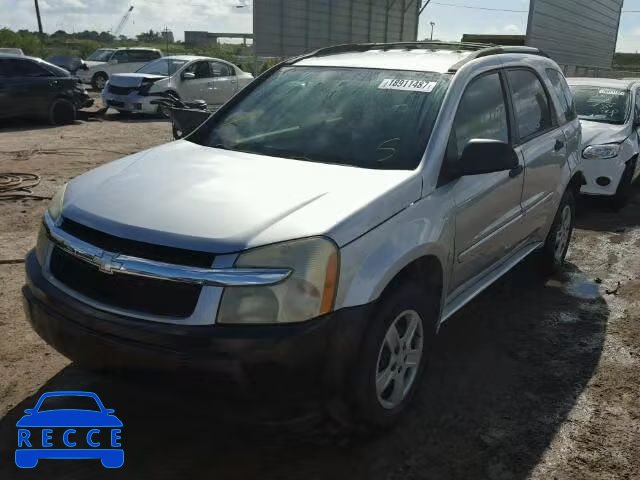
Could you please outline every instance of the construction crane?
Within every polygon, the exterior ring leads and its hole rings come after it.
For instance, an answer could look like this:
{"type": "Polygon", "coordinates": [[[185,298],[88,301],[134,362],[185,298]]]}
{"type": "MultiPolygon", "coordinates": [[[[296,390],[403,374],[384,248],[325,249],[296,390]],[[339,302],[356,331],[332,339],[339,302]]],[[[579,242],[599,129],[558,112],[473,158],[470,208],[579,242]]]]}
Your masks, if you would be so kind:
{"type": "Polygon", "coordinates": [[[122,18],[118,25],[113,31],[112,35],[116,37],[120,34],[128,20],[134,7],[132,6],[131,5],[125,14],[122,18]]]}

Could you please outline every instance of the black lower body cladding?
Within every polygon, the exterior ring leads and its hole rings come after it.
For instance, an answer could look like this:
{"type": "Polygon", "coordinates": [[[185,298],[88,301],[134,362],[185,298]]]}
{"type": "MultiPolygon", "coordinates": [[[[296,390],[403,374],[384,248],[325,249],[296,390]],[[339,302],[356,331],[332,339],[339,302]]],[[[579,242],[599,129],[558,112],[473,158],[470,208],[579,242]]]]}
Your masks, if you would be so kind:
{"type": "Polygon", "coordinates": [[[186,326],[145,321],[98,310],[73,298],[53,285],[44,276],[33,251],[26,258],[27,284],[23,287],[24,304],[28,319],[34,329],[44,340],[66,356],[82,365],[99,368],[146,369],[179,372],[190,372],[223,377],[243,391],[262,391],[298,394],[311,392],[340,390],[349,379],[353,368],[373,305],[346,309],[301,324],[268,326],[186,326]]]}

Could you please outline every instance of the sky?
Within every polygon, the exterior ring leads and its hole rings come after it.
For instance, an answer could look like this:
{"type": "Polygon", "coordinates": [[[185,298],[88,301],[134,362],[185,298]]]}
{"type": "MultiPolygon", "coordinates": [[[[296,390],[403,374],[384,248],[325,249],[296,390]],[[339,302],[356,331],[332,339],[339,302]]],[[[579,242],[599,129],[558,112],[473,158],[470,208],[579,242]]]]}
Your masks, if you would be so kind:
{"type": "MultiPolygon", "coordinates": [[[[135,7],[129,22],[122,32],[130,37],[148,29],[161,30],[166,26],[174,32],[176,39],[182,39],[184,30],[199,30],[242,33],[252,31],[252,8],[235,8],[241,4],[252,5],[252,0],[39,0],[44,29],[48,34],[60,29],[70,32],[85,30],[107,31],[115,27],[131,4],[135,7]]],[[[528,16],[529,0],[433,0],[421,17],[419,38],[429,37],[431,21],[435,22],[435,39],[459,41],[464,33],[488,33],[525,34],[528,16]],[[453,4],[497,10],[484,10],[451,6],[453,4]]],[[[23,28],[37,30],[33,0],[0,0],[0,28],[7,27],[15,30],[23,28]]],[[[617,50],[631,52],[640,51],[640,13],[625,12],[622,18],[617,50]]],[[[625,0],[624,10],[640,10],[640,0],[625,0]]]]}

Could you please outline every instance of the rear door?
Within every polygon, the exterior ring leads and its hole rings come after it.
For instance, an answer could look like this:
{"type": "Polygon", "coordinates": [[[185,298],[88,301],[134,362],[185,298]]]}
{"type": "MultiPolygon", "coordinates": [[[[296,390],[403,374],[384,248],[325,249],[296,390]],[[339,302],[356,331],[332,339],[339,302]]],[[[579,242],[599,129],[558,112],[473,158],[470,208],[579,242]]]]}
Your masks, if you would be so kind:
{"type": "MultiPolygon", "coordinates": [[[[455,259],[453,280],[451,286],[451,292],[486,271],[514,250],[522,239],[520,224],[522,213],[520,202],[523,184],[523,173],[518,170],[463,177],[455,180],[453,191],[456,207],[455,259]]],[[[510,118],[509,104],[503,75],[497,71],[482,75],[471,82],[464,93],[456,115],[447,151],[446,163],[453,164],[458,161],[467,143],[473,139],[491,139],[511,143],[510,118]]]]}
{"type": "Polygon", "coordinates": [[[522,193],[522,204],[525,221],[524,226],[527,237],[532,241],[542,241],[546,236],[545,228],[550,225],[557,203],[557,190],[567,159],[567,139],[559,124],[555,109],[549,95],[547,88],[538,73],[528,68],[515,68],[506,70],[506,76],[511,94],[515,119],[516,141],[524,157],[525,166],[524,185],[522,193]]]}
{"type": "Polygon", "coordinates": [[[210,65],[212,76],[212,85],[213,90],[211,94],[212,101],[210,105],[213,106],[220,106],[228,101],[235,94],[238,89],[238,80],[235,73],[235,69],[229,65],[223,62],[211,61],[210,65]]]}
{"type": "Polygon", "coordinates": [[[129,68],[126,72],[134,72],[149,62],[160,58],[159,53],[151,50],[129,50],[129,68]]]}

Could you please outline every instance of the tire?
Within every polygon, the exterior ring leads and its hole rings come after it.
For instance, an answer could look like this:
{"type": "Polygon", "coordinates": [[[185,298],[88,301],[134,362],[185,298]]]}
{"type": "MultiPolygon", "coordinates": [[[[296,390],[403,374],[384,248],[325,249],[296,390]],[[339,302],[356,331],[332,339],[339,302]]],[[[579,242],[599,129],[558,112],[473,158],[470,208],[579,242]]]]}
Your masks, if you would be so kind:
{"type": "Polygon", "coordinates": [[[355,370],[351,395],[353,399],[352,417],[355,424],[368,430],[388,429],[396,424],[412,401],[421,382],[423,374],[433,342],[439,309],[439,300],[429,298],[425,288],[413,283],[406,282],[386,293],[380,304],[364,342],[355,370]],[[415,324],[414,335],[410,337],[409,328],[410,324],[415,324]]]}
{"type": "Polygon", "coordinates": [[[628,203],[631,196],[633,177],[636,167],[637,157],[635,157],[628,162],[615,194],[611,199],[611,207],[617,210],[624,208],[628,203]]]}
{"type": "Polygon", "coordinates": [[[68,99],[64,98],[55,98],[49,108],[48,118],[50,125],[61,125],[73,123],[76,119],[77,112],[74,103],[68,99]]]}
{"type": "Polygon", "coordinates": [[[550,275],[560,270],[564,264],[569,246],[571,241],[575,221],[576,211],[575,197],[573,191],[569,189],[564,194],[554,220],[550,231],[540,255],[541,265],[544,274],[550,275]]]}
{"type": "Polygon", "coordinates": [[[93,75],[91,82],[92,86],[95,90],[101,91],[103,90],[105,85],[108,80],[108,78],[106,74],[102,72],[99,72],[93,75]]]}

